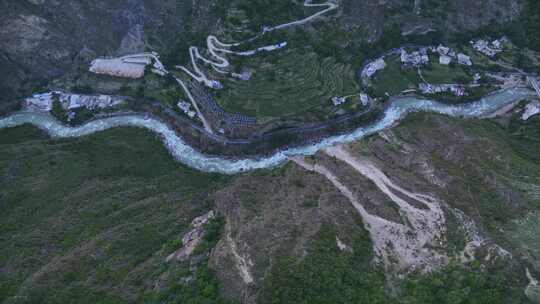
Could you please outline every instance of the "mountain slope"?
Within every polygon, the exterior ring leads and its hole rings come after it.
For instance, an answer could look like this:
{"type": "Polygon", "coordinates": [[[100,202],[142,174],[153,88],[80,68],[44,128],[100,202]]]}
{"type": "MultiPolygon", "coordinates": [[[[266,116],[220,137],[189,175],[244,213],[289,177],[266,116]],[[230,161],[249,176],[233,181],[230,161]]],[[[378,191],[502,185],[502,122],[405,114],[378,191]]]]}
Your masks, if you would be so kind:
{"type": "MultiPolygon", "coordinates": [[[[415,114],[394,129],[346,147],[354,158],[368,159],[397,185],[412,192],[431,195],[443,203],[446,231],[441,246],[425,248],[449,256],[446,263],[432,265],[436,273],[427,275],[407,269],[405,280],[396,275],[405,271],[386,266],[373,250],[373,237],[351,202],[324,176],[307,170],[291,162],[283,167],[230,177],[198,173],[174,163],[156,138],[143,131],[127,129],[114,130],[75,140],[50,140],[33,128],[22,127],[0,131],[0,173],[1,277],[0,298],[8,304],[21,297],[30,303],[43,299],[65,303],[76,298],[78,303],[99,301],[114,303],[140,302],[153,299],[160,303],[176,298],[216,299],[217,295],[241,302],[285,303],[306,301],[310,303],[390,303],[423,303],[456,297],[467,300],[470,294],[481,303],[526,303],[523,292],[527,282],[525,267],[537,278],[540,271],[534,252],[538,250],[517,225],[526,215],[539,209],[538,192],[540,184],[538,150],[540,123],[538,118],[525,123],[515,119],[495,121],[462,120],[427,114],[415,114]],[[177,242],[187,230],[191,220],[211,209],[217,210],[224,220],[221,234],[187,262],[165,262],[165,258],[182,244],[177,242]]],[[[321,153],[310,160],[328,168],[373,216],[407,225],[406,216],[374,183],[343,161],[321,153]]]]}

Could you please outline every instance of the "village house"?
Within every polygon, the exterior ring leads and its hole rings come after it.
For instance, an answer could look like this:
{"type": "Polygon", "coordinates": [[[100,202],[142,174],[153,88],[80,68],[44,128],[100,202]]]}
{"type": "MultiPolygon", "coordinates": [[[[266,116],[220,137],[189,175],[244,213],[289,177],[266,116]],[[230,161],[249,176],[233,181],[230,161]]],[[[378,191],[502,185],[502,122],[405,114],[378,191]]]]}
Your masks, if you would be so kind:
{"type": "Polygon", "coordinates": [[[343,97],[332,97],[332,101],[334,106],[338,106],[347,102],[347,99],[343,97]]]}
{"type": "Polygon", "coordinates": [[[191,104],[185,101],[181,100],[177,103],[178,108],[184,112],[188,117],[193,118],[196,116],[196,112],[192,111],[191,108],[191,104]]]}
{"type": "Polygon", "coordinates": [[[51,111],[55,100],[59,102],[64,110],[74,110],[80,108],[86,108],[90,110],[102,109],[120,104],[124,102],[126,98],[125,97],[104,95],[85,95],[66,93],[57,91],[41,94],[36,94],[31,97],[25,99],[23,103],[24,107],[29,110],[43,112],[47,112],[51,111]]]}
{"type": "Polygon", "coordinates": [[[496,40],[492,41],[491,43],[485,40],[470,41],[474,49],[479,52],[489,57],[493,57],[499,53],[502,52],[503,45],[508,41],[504,36],[503,38],[496,40]]]}
{"type": "Polygon", "coordinates": [[[464,96],[466,92],[464,87],[460,85],[452,84],[434,84],[420,83],[419,86],[419,90],[424,94],[436,94],[445,92],[449,92],[459,97],[464,96]]]}
{"type": "Polygon", "coordinates": [[[376,72],[385,68],[386,64],[383,58],[379,58],[379,59],[373,61],[367,64],[363,70],[361,76],[363,78],[371,78],[376,72]]]}
{"type": "Polygon", "coordinates": [[[408,66],[417,67],[428,64],[429,62],[429,57],[427,53],[427,49],[422,47],[419,51],[415,51],[411,53],[410,54],[405,51],[405,49],[401,49],[401,56],[400,54],[401,61],[404,66],[408,66]]]}
{"type": "Polygon", "coordinates": [[[459,53],[457,56],[458,63],[462,65],[471,66],[473,65],[472,61],[470,57],[462,53],[459,53]]]}
{"type": "Polygon", "coordinates": [[[439,63],[442,65],[449,65],[452,61],[452,57],[451,57],[447,55],[440,55],[439,59],[439,63]]]}
{"type": "Polygon", "coordinates": [[[527,104],[521,118],[523,120],[527,120],[532,117],[540,114],[540,102],[532,102],[527,104]]]}
{"type": "Polygon", "coordinates": [[[458,64],[469,66],[473,65],[472,61],[470,57],[462,53],[456,54],[455,50],[454,52],[450,47],[447,47],[442,45],[437,46],[439,47],[433,48],[432,47],[432,51],[439,54],[439,64],[444,65],[448,65],[455,59],[457,60],[458,64]]]}
{"type": "Polygon", "coordinates": [[[434,50],[441,55],[449,55],[449,54],[451,51],[452,50],[448,47],[442,46],[444,45],[440,45],[434,50]]]}
{"type": "Polygon", "coordinates": [[[370,99],[369,95],[368,95],[364,93],[360,93],[359,95],[360,101],[362,105],[363,106],[367,106],[369,104],[370,100],[370,99]]]}

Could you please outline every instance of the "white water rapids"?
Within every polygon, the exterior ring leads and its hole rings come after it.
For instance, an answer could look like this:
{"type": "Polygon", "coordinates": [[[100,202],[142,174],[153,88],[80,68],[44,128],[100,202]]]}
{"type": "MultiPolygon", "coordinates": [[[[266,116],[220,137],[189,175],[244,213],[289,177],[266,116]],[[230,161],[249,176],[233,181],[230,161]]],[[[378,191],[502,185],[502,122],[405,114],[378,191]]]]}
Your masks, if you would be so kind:
{"type": "Polygon", "coordinates": [[[364,127],[360,127],[349,133],[328,137],[315,144],[291,148],[277,152],[269,156],[256,158],[251,157],[235,159],[206,155],[198,151],[186,143],[166,124],[158,119],[146,118],[142,115],[129,115],[112,117],[95,120],[77,127],[70,127],[62,124],[50,115],[30,112],[19,112],[0,119],[0,129],[14,127],[26,124],[31,124],[45,131],[53,138],[71,138],[84,136],[116,127],[137,127],[144,128],[159,135],[167,148],[176,160],[188,166],[201,171],[234,174],[244,171],[274,167],[287,161],[290,156],[311,155],[322,149],[341,143],[349,143],[391,127],[408,113],[418,111],[430,112],[467,118],[482,117],[490,114],[501,108],[518,100],[534,96],[534,92],[525,88],[510,88],[487,96],[478,101],[460,105],[448,105],[434,101],[408,97],[394,99],[385,111],[382,118],[364,127]]]}

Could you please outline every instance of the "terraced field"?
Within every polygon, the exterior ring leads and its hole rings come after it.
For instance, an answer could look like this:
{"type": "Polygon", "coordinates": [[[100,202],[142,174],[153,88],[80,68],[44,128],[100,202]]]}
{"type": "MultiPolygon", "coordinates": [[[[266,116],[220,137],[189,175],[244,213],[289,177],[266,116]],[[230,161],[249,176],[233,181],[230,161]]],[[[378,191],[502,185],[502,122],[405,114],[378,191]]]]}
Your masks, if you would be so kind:
{"type": "Polygon", "coordinates": [[[315,108],[329,106],[331,97],[358,93],[358,86],[354,78],[354,72],[350,66],[335,62],[332,58],[321,58],[311,52],[303,53],[299,50],[288,50],[283,52],[249,59],[243,62],[243,66],[255,71],[252,78],[248,81],[241,81],[227,78],[220,79],[225,84],[225,89],[216,93],[216,99],[221,106],[228,111],[257,116],[261,119],[269,119],[299,114],[315,108]]]}

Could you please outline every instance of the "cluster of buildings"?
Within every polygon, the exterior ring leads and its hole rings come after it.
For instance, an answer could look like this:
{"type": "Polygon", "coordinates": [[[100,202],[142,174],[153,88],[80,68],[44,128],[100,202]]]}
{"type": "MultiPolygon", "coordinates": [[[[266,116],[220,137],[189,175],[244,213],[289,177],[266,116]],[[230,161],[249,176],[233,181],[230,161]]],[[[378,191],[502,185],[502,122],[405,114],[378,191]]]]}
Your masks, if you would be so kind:
{"type": "Polygon", "coordinates": [[[196,116],[196,112],[191,110],[191,104],[183,100],[180,100],[177,104],[178,108],[184,112],[188,117],[193,118],[196,116]]]}
{"type": "Polygon", "coordinates": [[[144,53],[125,56],[117,58],[100,58],[92,61],[89,70],[91,73],[102,74],[119,77],[130,78],[134,79],[143,77],[147,66],[151,65],[152,72],[162,76],[166,74],[166,70],[160,61],[157,53],[154,52],[150,53],[144,53]]]}
{"type": "Polygon", "coordinates": [[[48,112],[52,110],[53,102],[53,94],[54,93],[51,92],[47,93],[39,94],[35,94],[31,97],[27,98],[23,101],[23,107],[28,110],[40,112],[48,112]]]}
{"type": "Polygon", "coordinates": [[[36,94],[31,97],[27,98],[22,102],[25,109],[33,111],[48,112],[52,110],[54,101],[58,101],[64,110],[69,111],[81,108],[86,108],[90,110],[102,109],[114,106],[123,103],[126,99],[125,97],[105,95],[87,95],[73,94],[56,91],[40,94],[36,94]]]}
{"type": "Polygon", "coordinates": [[[424,94],[436,94],[440,93],[449,92],[456,96],[460,97],[466,95],[466,92],[464,87],[460,85],[454,84],[436,84],[420,83],[419,86],[419,90],[424,94]]]}
{"type": "Polygon", "coordinates": [[[413,53],[407,53],[406,49],[405,51],[402,47],[400,57],[401,61],[404,66],[417,67],[419,67],[425,65],[429,63],[429,57],[427,52],[427,48],[421,48],[417,51],[411,52],[413,53]]]}
{"type": "Polygon", "coordinates": [[[442,45],[437,46],[439,47],[433,48],[432,47],[432,51],[439,54],[439,63],[442,65],[448,65],[454,60],[456,60],[458,64],[469,66],[473,65],[472,61],[470,57],[462,53],[457,53],[450,48],[442,45]]]}
{"type": "Polygon", "coordinates": [[[336,97],[332,97],[331,100],[334,106],[338,106],[347,102],[347,99],[345,97],[337,96],[336,97]]]}
{"type": "Polygon", "coordinates": [[[428,49],[439,55],[439,63],[442,65],[448,65],[455,60],[459,64],[468,66],[472,66],[473,64],[470,56],[462,53],[457,53],[450,48],[442,45],[437,46],[439,47],[432,47],[428,48],[424,47],[418,50],[411,53],[408,53],[405,49],[401,49],[401,53],[400,57],[401,61],[404,66],[415,67],[419,67],[428,64],[430,59],[429,60],[428,49]]]}
{"type": "Polygon", "coordinates": [[[502,37],[502,38],[495,40],[491,42],[484,40],[470,41],[471,44],[475,50],[489,57],[493,57],[497,55],[499,53],[503,51],[503,47],[508,41],[507,37],[502,37]]]}

